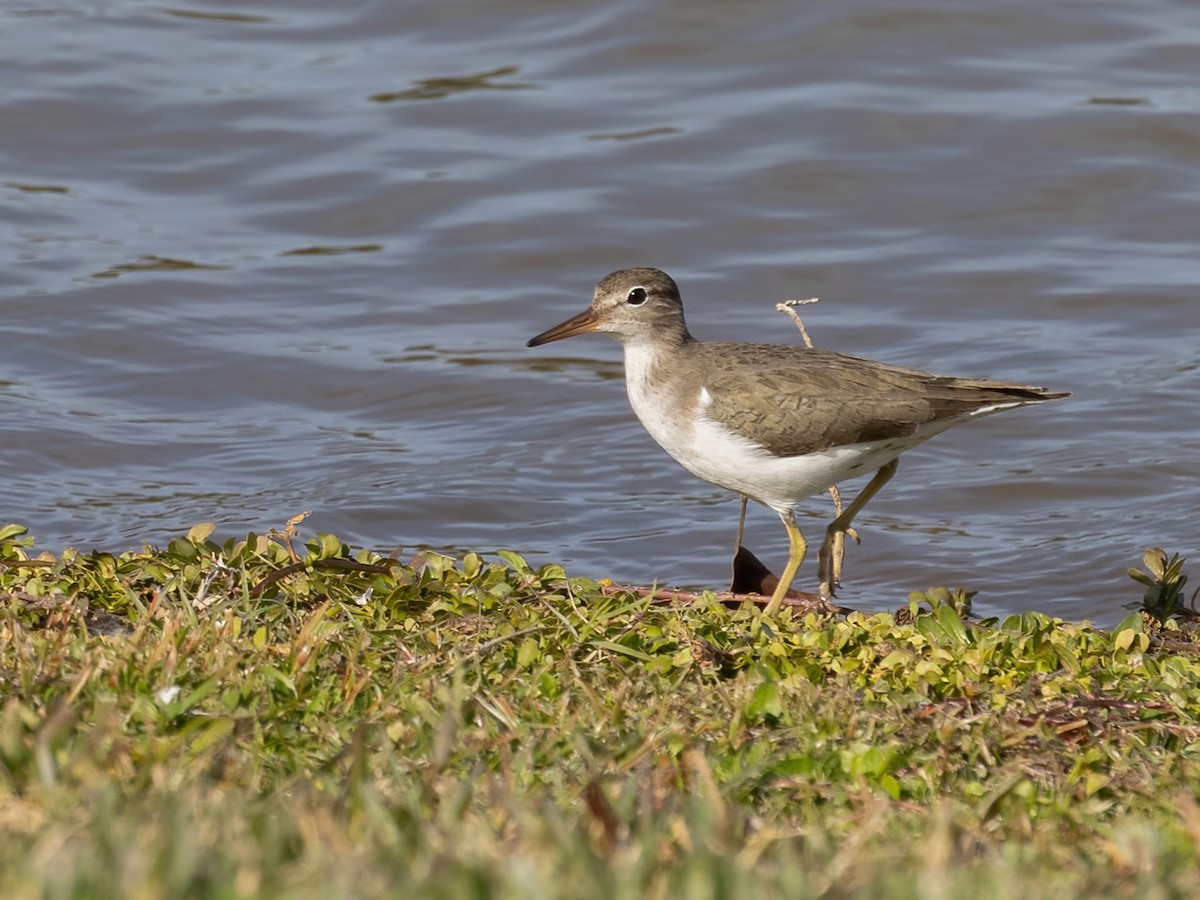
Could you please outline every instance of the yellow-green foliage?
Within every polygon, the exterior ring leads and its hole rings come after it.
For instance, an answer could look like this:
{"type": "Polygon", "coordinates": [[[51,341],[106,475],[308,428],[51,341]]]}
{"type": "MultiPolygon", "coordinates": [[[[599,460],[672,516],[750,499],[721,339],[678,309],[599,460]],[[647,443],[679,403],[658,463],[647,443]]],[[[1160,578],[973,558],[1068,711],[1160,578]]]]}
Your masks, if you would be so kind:
{"type": "Polygon", "coordinates": [[[556,564],[535,569],[514,553],[451,559],[430,553],[402,564],[322,535],[303,543],[289,530],[217,545],[204,525],[160,550],[35,556],[23,529],[10,525],[0,540],[0,896],[129,897],[702,897],[1190,895],[1200,861],[1200,666],[1189,631],[1134,615],[1110,632],[1030,614],[982,625],[963,622],[963,592],[922,593],[901,620],[889,614],[765,619],[751,607],[730,611],[714,600],[680,608],[568,577],[556,564]]]}

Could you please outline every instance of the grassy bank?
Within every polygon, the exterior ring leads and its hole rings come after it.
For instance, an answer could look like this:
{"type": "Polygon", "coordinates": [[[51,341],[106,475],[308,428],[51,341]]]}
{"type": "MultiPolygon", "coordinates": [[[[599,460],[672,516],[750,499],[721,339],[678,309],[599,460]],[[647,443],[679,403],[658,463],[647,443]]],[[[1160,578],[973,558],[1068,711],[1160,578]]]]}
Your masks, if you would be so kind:
{"type": "Polygon", "coordinates": [[[7,897],[820,897],[863,896],[930,897],[1196,896],[1200,889],[1200,661],[1189,629],[1134,614],[1110,633],[1029,614],[994,623],[965,624],[948,603],[908,616],[801,617],[786,609],[776,620],[709,602],[673,607],[568,577],[555,565],[533,570],[517,556],[393,560],[346,547],[329,535],[302,542],[289,532],[218,545],[200,525],[162,550],[37,556],[21,528],[0,530],[0,895],[7,897]]]}

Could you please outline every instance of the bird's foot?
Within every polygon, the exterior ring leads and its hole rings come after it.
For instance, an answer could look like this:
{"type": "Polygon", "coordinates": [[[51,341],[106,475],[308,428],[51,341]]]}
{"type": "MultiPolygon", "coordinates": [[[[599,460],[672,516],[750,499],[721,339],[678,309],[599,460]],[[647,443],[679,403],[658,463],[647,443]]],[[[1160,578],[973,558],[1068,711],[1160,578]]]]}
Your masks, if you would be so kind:
{"type": "Polygon", "coordinates": [[[835,595],[836,589],[841,586],[841,579],[843,568],[845,541],[846,534],[852,537],[856,544],[861,542],[857,531],[852,527],[841,528],[835,523],[829,526],[826,536],[819,553],[819,595],[824,599],[832,599],[835,595]]]}

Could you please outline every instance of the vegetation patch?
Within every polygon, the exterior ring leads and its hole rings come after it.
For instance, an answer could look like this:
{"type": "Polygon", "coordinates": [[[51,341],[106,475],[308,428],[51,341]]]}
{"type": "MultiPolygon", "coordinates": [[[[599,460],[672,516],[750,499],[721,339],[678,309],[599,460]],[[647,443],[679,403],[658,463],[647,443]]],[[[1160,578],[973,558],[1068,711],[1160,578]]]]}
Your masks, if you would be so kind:
{"type": "Polygon", "coordinates": [[[21,526],[0,531],[0,895],[52,897],[925,897],[1195,896],[1200,868],[1200,655],[1182,596],[1183,561],[1156,556],[1142,579],[1146,602],[1110,632],[1030,613],[981,623],[968,618],[970,593],[937,589],[915,594],[901,613],[839,616],[728,608],[713,597],[682,606],[568,577],[556,564],[534,569],[514,552],[451,559],[431,553],[403,561],[348,547],[330,534],[302,540],[293,521],[284,531],[218,544],[205,524],[165,546],[121,553],[38,553],[21,526]]]}

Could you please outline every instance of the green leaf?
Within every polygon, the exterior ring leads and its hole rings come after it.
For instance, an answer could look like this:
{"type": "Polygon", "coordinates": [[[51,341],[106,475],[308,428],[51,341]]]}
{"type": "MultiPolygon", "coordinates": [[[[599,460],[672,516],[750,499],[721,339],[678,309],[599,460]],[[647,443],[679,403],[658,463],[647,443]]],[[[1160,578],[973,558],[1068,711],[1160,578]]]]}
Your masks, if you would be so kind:
{"type": "Polygon", "coordinates": [[[215,530],[217,524],[210,522],[203,522],[195,525],[187,532],[186,539],[191,542],[196,543],[204,543],[212,534],[215,530]]]}
{"type": "Polygon", "coordinates": [[[213,692],[219,685],[219,679],[215,678],[209,678],[202,682],[190,692],[186,697],[179,701],[179,706],[184,710],[190,709],[213,692]]]}
{"type": "Polygon", "coordinates": [[[1157,578],[1161,579],[1165,573],[1167,562],[1166,552],[1159,548],[1152,548],[1147,548],[1143,555],[1143,563],[1148,571],[1157,578]]]}
{"type": "Polygon", "coordinates": [[[530,567],[526,560],[520,555],[510,550],[498,550],[497,555],[501,557],[510,567],[519,573],[526,573],[530,571],[530,567]]]}
{"type": "Polygon", "coordinates": [[[1152,578],[1139,570],[1134,568],[1127,569],[1128,577],[1145,586],[1150,587],[1154,586],[1157,582],[1152,578]]]}
{"type": "Polygon", "coordinates": [[[18,524],[8,524],[0,528],[0,541],[9,540],[15,537],[21,536],[28,533],[28,528],[18,524]]]}
{"type": "Polygon", "coordinates": [[[517,657],[517,665],[523,668],[528,668],[536,661],[541,658],[541,649],[537,640],[531,637],[527,637],[521,644],[518,650],[517,657]]]}
{"type": "Polygon", "coordinates": [[[977,814],[981,820],[986,821],[992,818],[1000,809],[1002,801],[1012,793],[1020,785],[1026,780],[1023,775],[1017,774],[1009,777],[985,796],[976,807],[977,814]]]}
{"type": "Polygon", "coordinates": [[[594,646],[627,656],[645,662],[650,661],[653,657],[641,651],[611,641],[599,640],[595,640],[590,643],[594,646]]]}
{"type": "Polygon", "coordinates": [[[296,689],[294,680],[289,676],[275,667],[259,667],[255,672],[274,682],[292,695],[296,695],[296,689]]]}
{"type": "Polygon", "coordinates": [[[189,750],[194,754],[199,754],[231,734],[234,730],[235,722],[234,718],[222,718],[214,721],[203,729],[190,743],[189,750]]]}
{"type": "Polygon", "coordinates": [[[942,606],[935,611],[934,615],[943,629],[946,636],[957,643],[966,643],[969,639],[967,631],[961,617],[953,606],[942,606]]]}
{"type": "Polygon", "coordinates": [[[878,784],[888,795],[893,800],[900,800],[901,788],[899,783],[895,777],[889,774],[884,774],[878,780],[878,784]]]}
{"type": "Polygon", "coordinates": [[[341,555],[343,545],[339,538],[332,534],[319,534],[320,546],[320,558],[324,559],[335,558],[341,555]]]}
{"type": "Polygon", "coordinates": [[[1143,619],[1139,613],[1135,612],[1125,618],[1113,629],[1113,633],[1116,634],[1126,630],[1131,630],[1137,633],[1141,633],[1144,629],[1143,619]]]}
{"type": "Polygon", "coordinates": [[[937,606],[929,615],[920,617],[917,621],[918,630],[927,637],[939,638],[955,644],[964,644],[969,642],[968,634],[960,616],[952,606],[937,606]]]}
{"type": "Polygon", "coordinates": [[[757,686],[746,709],[746,718],[752,722],[769,721],[777,721],[783,714],[782,697],[778,681],[764,681],[757,686]]]}

